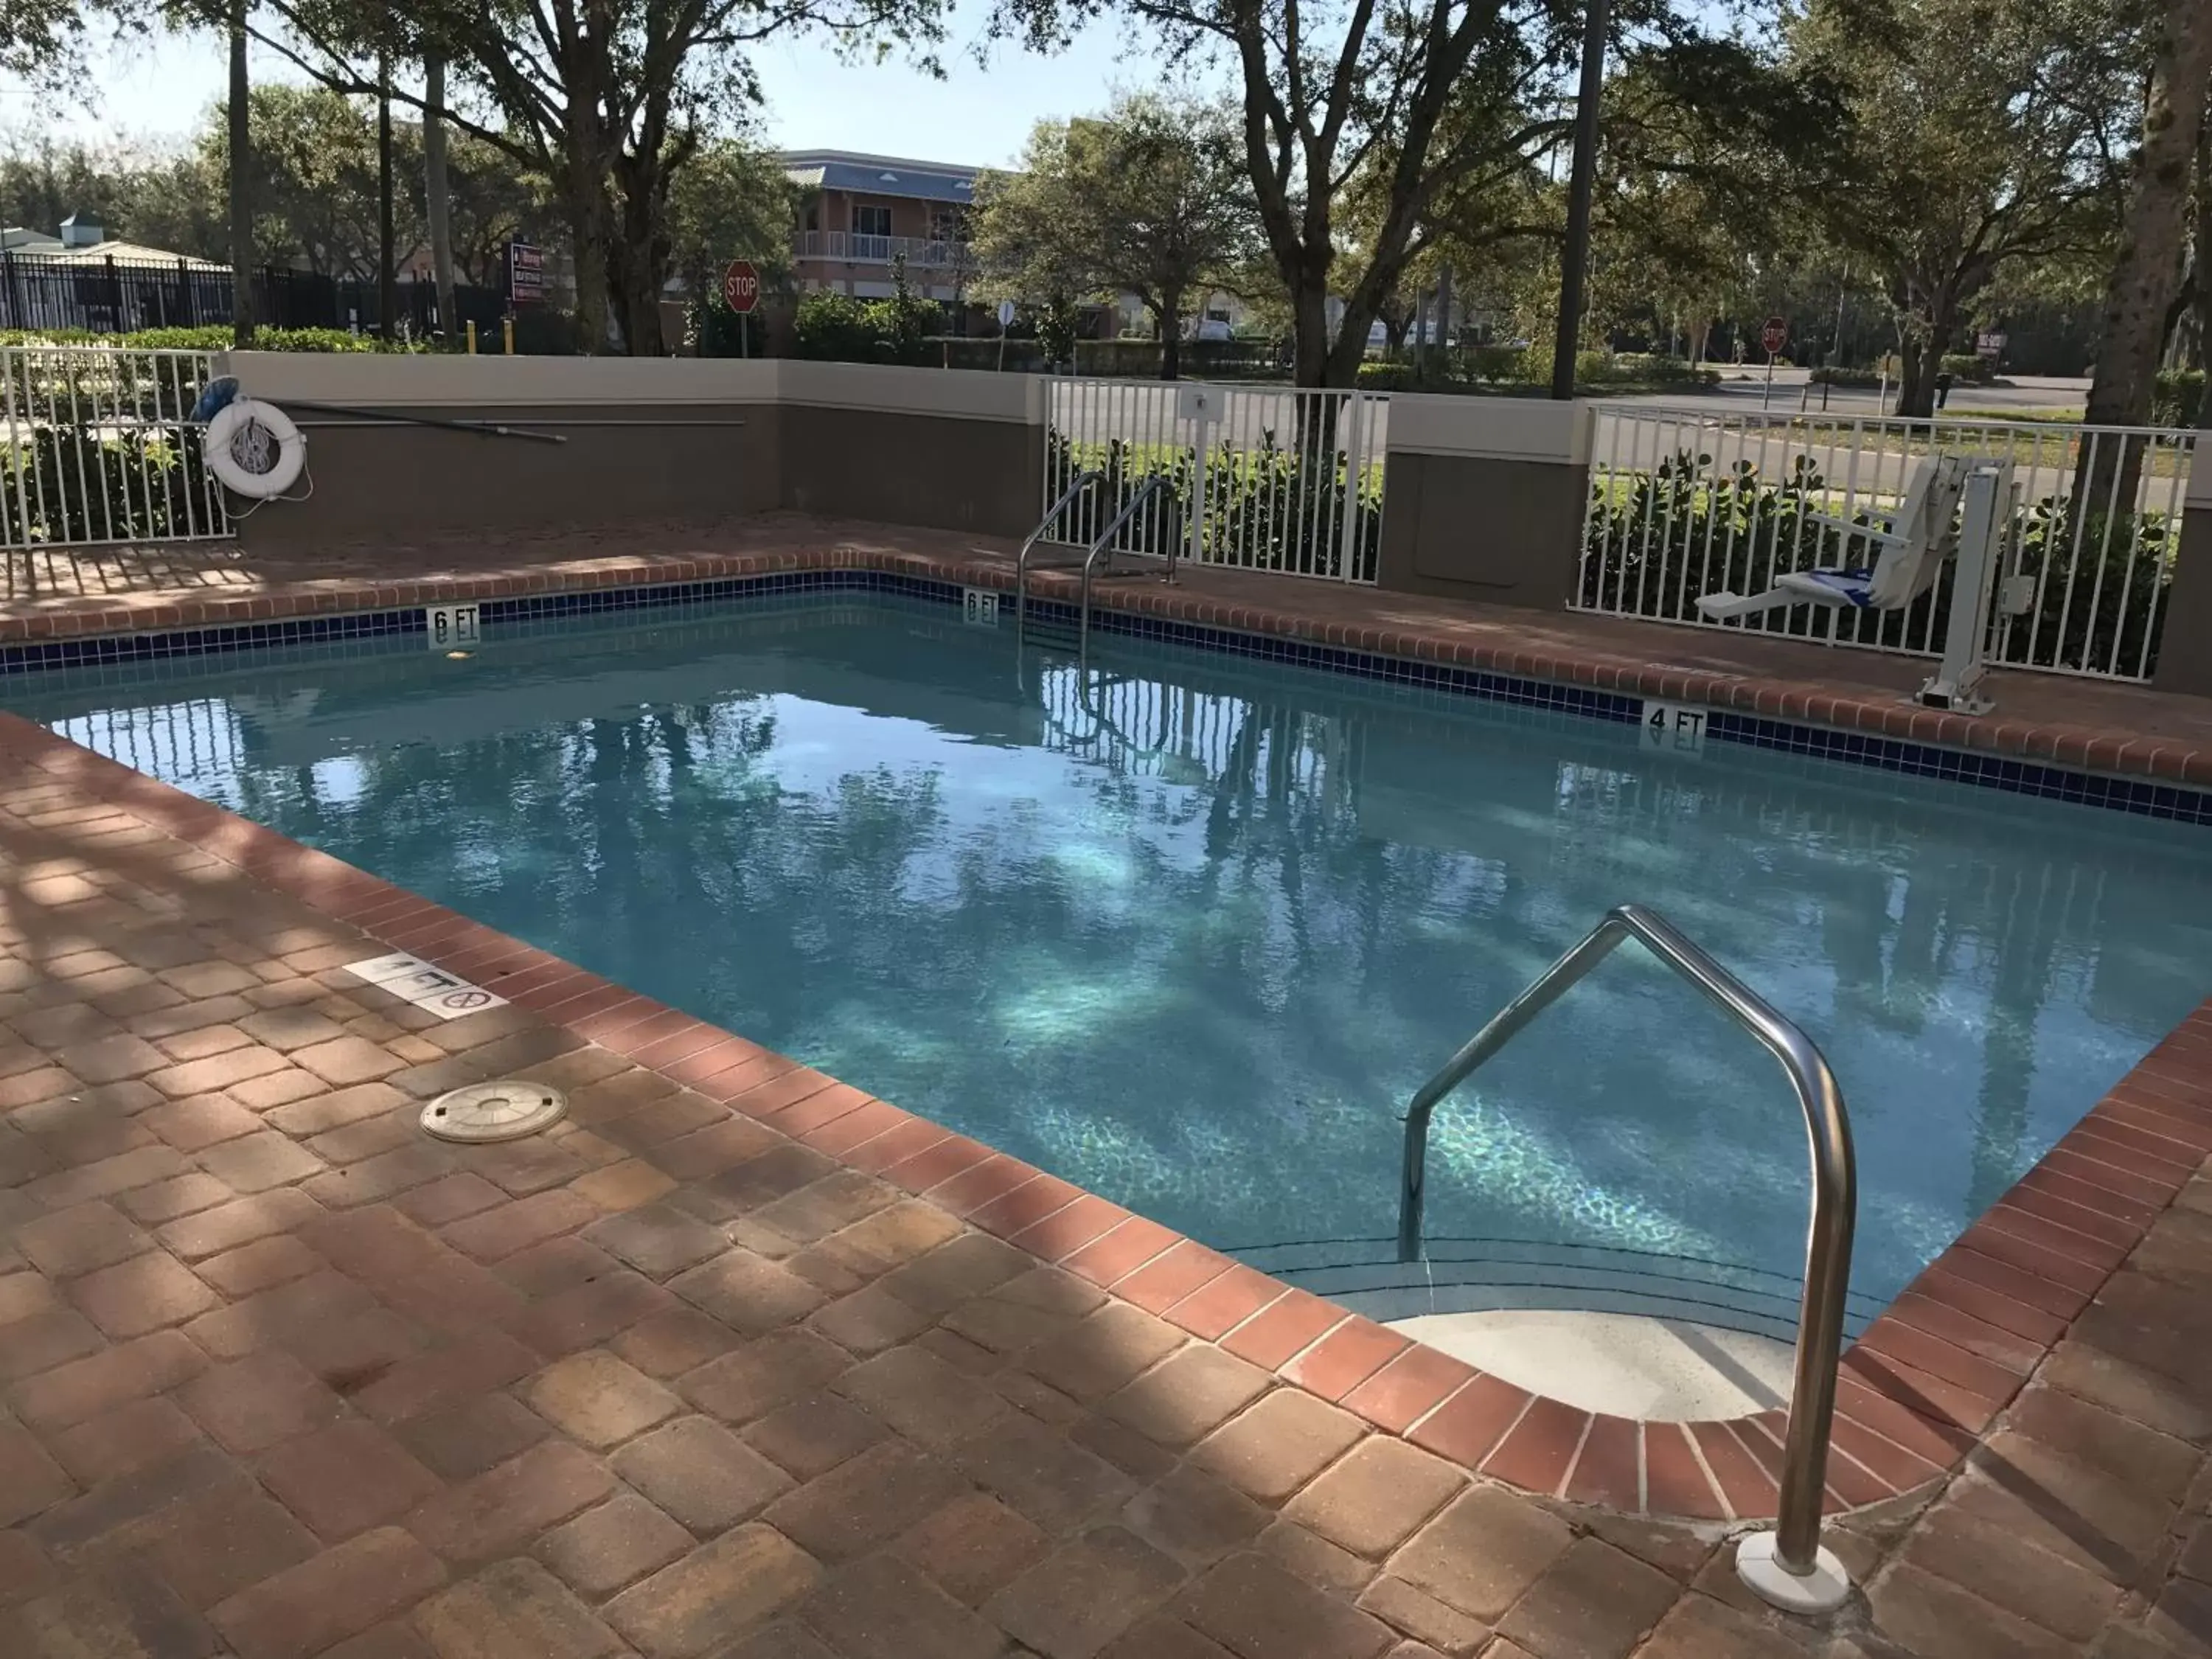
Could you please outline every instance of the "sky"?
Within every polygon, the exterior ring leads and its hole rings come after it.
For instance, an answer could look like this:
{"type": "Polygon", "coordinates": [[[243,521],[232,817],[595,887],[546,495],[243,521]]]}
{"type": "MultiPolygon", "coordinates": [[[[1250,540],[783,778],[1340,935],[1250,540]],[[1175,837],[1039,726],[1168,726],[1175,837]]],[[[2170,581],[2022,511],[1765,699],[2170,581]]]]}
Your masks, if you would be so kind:
{"type": "MultiPolygon", "coordinates": [[[[789,40],[759,49],[754,59],[766,94],[765,137],[780,149],[833,148],[976,166],[1002,166],[1015,161],[1034,121],[1101,107],[1115,88],[1156,80],[1157,70],[1139,58],[1124,58],[1112,24],[1094,24],[1066,54],[1047,58],[999,46],[986,69],[968,51],[979,39],[988,4],[961,0],[951,18],[944,80],[931,79],[897,58],[881,64],[845,64],[818,40],[789,40]]],[[[223,92],[227,74],[222,42],[203,34],[94,52],[78,94],[60,99],[0,76],[0,125],[19,131],[30,127],[90,142],[118,133],[149,138],[191,130],[223,92]]],[[[279,58],[261,51],[252,72],[265,80],[299,79],[279,58]]]]}

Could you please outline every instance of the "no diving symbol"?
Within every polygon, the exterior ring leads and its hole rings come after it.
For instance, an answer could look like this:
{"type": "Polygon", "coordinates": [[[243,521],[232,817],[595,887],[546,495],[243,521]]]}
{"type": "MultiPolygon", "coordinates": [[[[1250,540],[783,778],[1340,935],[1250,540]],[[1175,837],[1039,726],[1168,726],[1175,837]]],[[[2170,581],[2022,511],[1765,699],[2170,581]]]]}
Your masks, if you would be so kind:
{"type": "Polygon", "coordinates": [[[493,1000],[489,993],[474,988],[448,992],[436,999],[436,1007],[457,1011],[471,1011],[489,1006],[493,1000]]]}

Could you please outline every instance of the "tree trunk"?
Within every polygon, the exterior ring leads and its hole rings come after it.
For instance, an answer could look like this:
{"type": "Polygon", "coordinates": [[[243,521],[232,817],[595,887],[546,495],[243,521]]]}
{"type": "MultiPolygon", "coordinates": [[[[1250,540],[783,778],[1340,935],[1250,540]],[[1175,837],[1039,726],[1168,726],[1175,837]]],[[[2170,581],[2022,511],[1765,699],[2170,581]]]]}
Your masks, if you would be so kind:
{"type": "Polygon", "coordinates": [[[1455,343],[1455,332],[1453,319],[1454,291],[1454,272],[1447,261],[1442,265],[1439,276],[1437,308],[1443,373],[1448,380],[1453,374],[1453,349],[1455,343]]]}
{"type": "Polygon", "coordinates": [[[1301,268],[1291,295],[1294,336],[1293,384],[1300,387],[1315,387],[1328,385],[1332,355],[1328,326],[1328,298],[1325,272],[1312,272],[1301,268]]]}
{"type": "Polygon", "coordinates": [[[379,333],[387,343],[398,335],[393,160],[393,138],[390,93],[391,70],[389,52],[381,52],[378,62],[379,258],[378,278],[379,333]]]}
{"type": "Polygon", "coordinates": [[[2179,276],[2190,199],[2190,179],[2205,110],[2208,77],[2212,77],[2212,9],[2201,0],[2167,0],[2145,103],[2142,136],[2121,246],[2109,277],[2100,346],[2084,419],[2093,424],[2141,425],[2149,419],[2168,308],[2179,276]]]}
{"type": "Polygon", "coordinates": [[[607,349],[609,312],[607,244],[599,185],[594,171],[594,159],[576,153],[574,137],[563,191],[568,227],[576,299],[576,322],[580,350],[588,355],[600,355],[607,349]]]}
{"type": "Polygon", "coordinates": [[[1949,349],[1954,329],[1959,298],[1947,289],[1940,289],[1928,299],[1926,315],[1905,331],[1901,349],[1902,366],[1894,413],[1900,417],[1933,418],[1942,359],[1949,349]]]}
{"type": "Polygon", "coordinates": [[[447,160],[447,133],[441,111],[445,99],[446,64],[442,57],[434,53],[424,59],[425,104],[422,124],[425,164],[425,204],[441,329],[449,339],[458,338],[463,331],[457,312],[456,282],[451,229],[449,184],[447,160]]]}
{"type": "Polygon", "coordinates": [[[2200,387],[2196,424],[2199,430],[2212,431],[2212,109],[2207,109],[2201,123],[2197,161],[2197,222],[2195,234],[2196,283],[2195,300],[2197,324],[2199,366],[2204,375],[2204,384],[2200,387]]]}
{"type": "Polygon", "coordinates": [[[1160,379],[1171,381],[1179,379],[1181,366],[1181,319],[1182,309],[1182,292],[1178,288],[1163,290],[1160,306],[1156,316],[1162,344],[1160,379]]]}
{"type": "Polygon", "coordinates": [[[233,274],[233,343],[239,349],[251,348],[255,336],[252,277],[253,254],[251,180],[250,83],[247,63],[246,0],[233,0],[229,15],[228,112],[228,240],[233,274]]]}

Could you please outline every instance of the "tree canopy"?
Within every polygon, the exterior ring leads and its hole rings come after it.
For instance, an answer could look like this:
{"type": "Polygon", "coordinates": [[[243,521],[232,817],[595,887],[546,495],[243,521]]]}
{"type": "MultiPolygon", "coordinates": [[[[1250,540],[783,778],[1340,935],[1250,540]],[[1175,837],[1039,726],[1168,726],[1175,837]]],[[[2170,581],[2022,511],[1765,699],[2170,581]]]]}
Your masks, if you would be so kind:
{"type": "Polygon", "coordinates": [[[1190,301],[1209,285],[1224,281],[1251,255],[1256,227],[1234,131],[1218,107],[1194,100],[1148,94],[1123,95],[1100,116],[1038,123],[1017,173],[985,175],[975,192],[976,251],[986,276],[1005,289],[1036,297],[1133,295],[1151,314],[1163,344],[1163,376],[1176,377],[1182,325],[1190,301]]]}

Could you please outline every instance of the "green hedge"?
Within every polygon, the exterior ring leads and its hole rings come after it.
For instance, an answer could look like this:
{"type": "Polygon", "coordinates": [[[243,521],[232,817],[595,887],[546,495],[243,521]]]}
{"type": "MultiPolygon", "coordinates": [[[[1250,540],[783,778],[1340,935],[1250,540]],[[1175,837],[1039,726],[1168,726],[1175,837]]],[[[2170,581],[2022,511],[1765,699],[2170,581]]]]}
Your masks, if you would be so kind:
{"type": "MultiPolygon", "coordinates": [[[[222,350],[233,347],[233,331],[228,324],[198,327],[166,327],[122,333],[98,333],[84,330],[0,331],[0,345],[16,346],[49,344],[93,345],[128,349],[222,350]]],[[[255,331],[253,349],[303,353],[409,352],[424,349],[418,343],[391,342],[338,329],[285,329],[265,327],[255,331]]]]}
{"type": "Polygon", "coordinates": [[[2202,411],[2206,375],[2203,369],[2163,371],[2157,375],[2151,420],[2154,426],[2174,428],[2194,428],[2202,411]]]}

